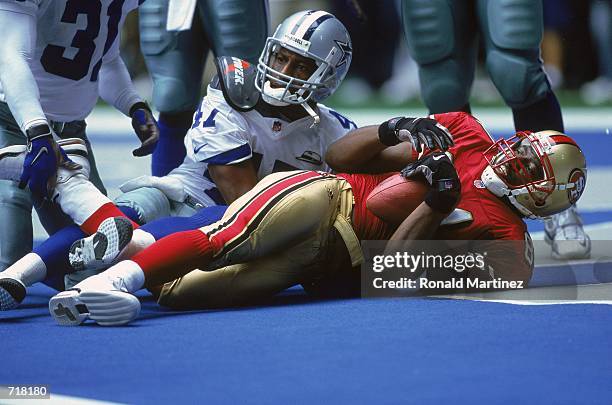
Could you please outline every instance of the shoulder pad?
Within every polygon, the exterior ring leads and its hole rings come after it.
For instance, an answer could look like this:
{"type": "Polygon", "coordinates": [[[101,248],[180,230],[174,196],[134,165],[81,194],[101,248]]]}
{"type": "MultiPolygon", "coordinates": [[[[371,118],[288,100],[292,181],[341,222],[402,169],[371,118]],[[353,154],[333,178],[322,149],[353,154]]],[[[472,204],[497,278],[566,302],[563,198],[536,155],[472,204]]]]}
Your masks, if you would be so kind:
{"type": "Polygon", "coordinates": [[[223,56],[215,58],[215,65],[217,69],[218,77],[218,81],[226,101],[232,108],[241,111],[248,111],[253,109],[258,102],[260,93],[255,87],[256,66],[246,61],[236,57],[223,56]]]}

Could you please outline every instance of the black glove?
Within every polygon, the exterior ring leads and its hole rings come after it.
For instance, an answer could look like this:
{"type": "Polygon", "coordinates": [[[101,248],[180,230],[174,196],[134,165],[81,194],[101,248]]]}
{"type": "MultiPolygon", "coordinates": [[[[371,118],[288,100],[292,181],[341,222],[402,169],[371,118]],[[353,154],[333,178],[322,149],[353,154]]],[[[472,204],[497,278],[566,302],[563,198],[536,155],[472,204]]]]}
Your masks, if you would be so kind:
{"type": "Polygon", "coordinates": [[[444,151],[454,144],[452,137],[448,129],[434,119],[426,118],[415,118],[397,117],[389,120],[380,125],[378,129],[379,138],[382,143],[388,146],[393,146],[404,141],[410,141],[416,151],[420,153],[422,150],[422,145],[432,150],[439,148],[440,150],[444,151]]]}
{"type": "Polygon", "coordinates": [[[129,113],[132,120],[132,126],[136,134],[141,142],[141,146],[133,151],[133,155],[139,157],[151,154],[154,150],[159,139],[159,128],[148,105],[143,102],[138,102],[131,107],[129,113]]]}
{"type": "Polygon", "coordinates": [[[401,171],[401,175],[406,178],[412,178],[418,176],[423,176],[427,181],[431,187],[426,196],[425,203],[435,211],[446,214],[450,213],[458,202],[460,198],[461,190],[461,185],[455,168],[451,160],[446,154],[439,152],[435,152],[425,156],[413,163],[409,165],[401,171]]]}
{"type": "Polygon", "coordinates": [[[42,124],[33,126],[27,130],[28,142],[27,150],[20,179],[19,188],[25,188],[28,184],[35,201],[39,201],[49,196],[55,186],[57,178],[57,168],[61,166],[74,170],[82,168],[79,164],[75,163],[68,158],[66,154],[57,144],[53,138],[50,128],[47,124],[42,124]]]}

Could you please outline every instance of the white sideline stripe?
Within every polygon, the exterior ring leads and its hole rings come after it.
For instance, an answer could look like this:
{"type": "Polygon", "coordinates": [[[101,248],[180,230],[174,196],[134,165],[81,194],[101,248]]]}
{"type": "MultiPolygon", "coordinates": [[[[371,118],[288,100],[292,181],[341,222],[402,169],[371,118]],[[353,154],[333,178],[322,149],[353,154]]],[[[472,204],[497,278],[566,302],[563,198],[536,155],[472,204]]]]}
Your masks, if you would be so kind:
{"type": "Polygon", "coordinates": [[[557,305],[566,305],[589,304],[612,305],[612,301],[600,300],[579,300],[567,301],[543,300],[539,301],[519,300],[484,299],[466,296],[435,296],[435,298],[439,298],[459,300],[463,300],[493,303],[499,303],[511,305],[532,306],[557,305]]]}
{"type": "Polygon", "coordinates": [[[35,404],[58,405],[122,405],[125,403],[103,401],[86,398],[53,394],[51,394],[49,399],[1,399],[0,404],[13,404],[18,405],[35,404]]]}
{"type": "Polygon", "coordinates": [[[514,290],[486,292],[458,295],[438,295],[433,298],[475,301],[482,302],[501,303],[511,305],[529,305],[533,306],[552,305],[572,305],[583,304],[612,305],[612,300],[608,299],[612,296],[612,283],[603,283],[599,284],[577,285],[542,287],[538,287],[514,290]],[[556,294],[569,294],[576,297],[575,299],[552,299],[556,294]]]}
{"type": "MultiPolygon", "coordinates": [[[[612,109],[566,108],[563,112],[564,121],[569,133],[572,130],[584,129],[600,131],[605,134],[605,128],[609,129],[608,136],[612,136],[612,109]]],[[[95,134],[100,136],[109,135],[131,135],[132,131],[130,119],[121,113],[109,107],[97,107],[87,119],[89,134],[95,134]]],[[[362,109],[353,109],[343,108],[338,111],[354,121],[360,126],[379,124],[385,120],[397,116],[427,116],[428,112],[425,108],[413,109],[390,108],[384,110],[362,109]]],[[[506,131],[514,129],[511,110],[506,108],[475,108],[473,112],[488,130],[495,131],[502,130],[506,131]]]]}

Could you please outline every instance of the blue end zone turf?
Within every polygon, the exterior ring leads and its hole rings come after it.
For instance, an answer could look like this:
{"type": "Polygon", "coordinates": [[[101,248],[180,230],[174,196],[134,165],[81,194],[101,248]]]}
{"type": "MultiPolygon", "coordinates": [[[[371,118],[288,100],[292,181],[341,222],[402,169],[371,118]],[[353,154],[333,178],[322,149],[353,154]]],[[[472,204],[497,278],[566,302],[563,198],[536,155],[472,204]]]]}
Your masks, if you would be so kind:
{"type": "Polygon", "coordinates": [[[604,403],[612,394],[612,348],[607,342],[612,332],[612,311],[609,305],[568,305],[528,307],[477,302],[425,299],[405,299],[308,301],[298,292],[292,291],[274,299],[269,306],[218,311],[171,312],[158,308],[150,298],[144,298],[142,317],[130,326],[118,328],[55,326],[46,309],[50,290],[38,286],[33,288],[21,309],[0,314],[3,345],[3,358],[0,374],[1,384],[34,383],[50,384],[51,393],[138,404],[199,403],[231,404],[240,403],[282,403],[301,404],[324,403],[566,403],[604,403]]]}

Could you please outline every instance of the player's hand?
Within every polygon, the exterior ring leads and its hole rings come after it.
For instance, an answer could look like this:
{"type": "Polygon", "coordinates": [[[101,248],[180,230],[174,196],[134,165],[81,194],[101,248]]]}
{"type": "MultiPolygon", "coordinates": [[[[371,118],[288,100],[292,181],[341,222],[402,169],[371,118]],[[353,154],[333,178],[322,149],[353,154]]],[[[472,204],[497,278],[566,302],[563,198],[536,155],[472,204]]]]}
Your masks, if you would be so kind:
{"type": "Polygon", "coordinates": [[[57,169],[61,166],[71,170],[81,169],[80,165],[70,160],[62,149],[57,144],[53,138],[49,127],[45,124],[35,126],[27,130],[28,138],[28,146],[19,185],[23,189],[28,185],[35,200],[39,201],[50,195],[55,186],[57,178],[57,169]]]}
{"type": "Polygon", "coordinates": [[[459,201],[461,193],[461,185],[455,168],[451,160],[447,154],[439,152],[435,152],[425,156],[409,165],[401,171],[401,175],[406,178],[413,178],[419,176],[424,177],[431,187],[426,196],[425,203],[435,211],[443,213],[450,213],[459,201]]]}
{"type": "Polygon", "coordinates": [[[133,105],[130,110],[130,115],[132,119],[132,126],[141,143],[140,147],[132,151],[133,155],[139,157],[151,154],[154,150],[159,139],[159,129],[156,121],[150,109],[146,103],[140,102],[133,105]]]}
{"type": "Polygon", "coordinates": [[[434,119],[426,118],[417,118],[397,117],[389,120],[380,125],[378,131],[380,140],[384,145],[392,146],[404,141],[410,141],[416,151],[420,153],[424,147],[432,150],[439,149],[443,151],[454,145],[453,139],[448,129],[434,119]]]}

